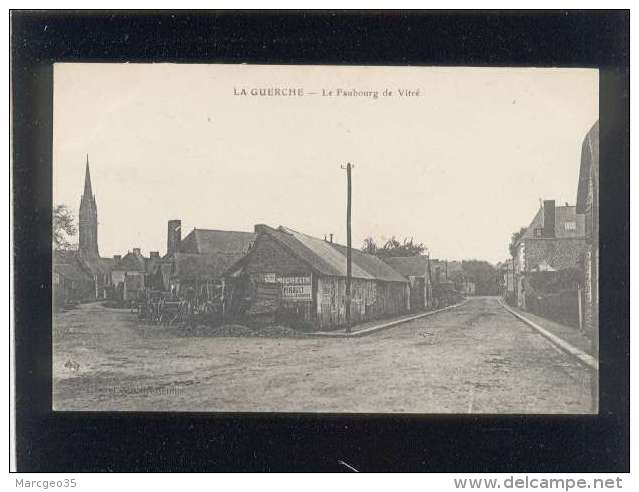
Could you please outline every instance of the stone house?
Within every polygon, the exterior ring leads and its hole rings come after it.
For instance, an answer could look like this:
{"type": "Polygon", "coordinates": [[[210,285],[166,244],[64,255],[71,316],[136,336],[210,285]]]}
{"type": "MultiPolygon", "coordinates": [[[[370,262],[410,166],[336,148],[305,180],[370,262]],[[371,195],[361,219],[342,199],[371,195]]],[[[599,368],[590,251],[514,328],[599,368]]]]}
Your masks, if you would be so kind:
{"type": "Polygon", "coordinates": [[[543,205],[539,210],[524,233],[515,245],[516,255],[514,259],[515,287],[517,298],[517,305],[521,308],[526,309],[526,276],[532,272],[548,272],[578,268],[586,246],[584,214],[578,214],[574,205],[556,206],[554,200],[544,200],[543,205]]]}

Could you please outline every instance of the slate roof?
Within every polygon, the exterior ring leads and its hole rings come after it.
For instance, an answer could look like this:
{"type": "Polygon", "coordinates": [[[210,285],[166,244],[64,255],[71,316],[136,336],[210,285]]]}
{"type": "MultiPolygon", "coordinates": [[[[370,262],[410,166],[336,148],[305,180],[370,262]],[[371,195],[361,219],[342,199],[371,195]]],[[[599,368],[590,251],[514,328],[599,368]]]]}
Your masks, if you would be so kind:
{"type": "MultiPolygon", "coordinates": [[[[296,255],[314,268],[318,272],[328,276],[346,276],[347,269],[346,256],[327,241],[317,238],[281,226],[277,230],[273,230],[272,235],[291,249],[296,255]]],[[[373,275],[362,268],[353,258],[351,275],[355,278],[374,279],[373,275]]]]}
{"type": "MultiPolygon", "coordinates": [[[[585,219],[583,215],[576,212],[576,206],[555,206],[555,235],[553,239],[585,238],[585,219]],[[575,222],[576,226],[575,230],[567,230],[565,226],[566,222],[575,222]]],[[[525,239],[544,239],[542,238],[536,238],[534,234],[535,229],[543,228],[543,208],[540,208],[525,232],[519,240],[518,243],[525,239]]]]}
{"type": "Polygon", "coordinates": [[[173,255],[172,259],[174,266],[172,274],[184,280],[191,280],[198,279],[202,280],[213,279],[218,279],[222,277],[225,271],[244,256],[243,252],[235,253],[227,253],[219,252],[216,254],[204,254],[182,253],[178,252],[173,255]]]}
{"type": "Polygon", "coordinates": [[[388,257],[383,260],[390,265],[393,269],[405,276],[425,277],[428,269],[428,256],[419,255],[421,256],[397,257],[388,257]]]}
{"type": "MultiPolygon", "coordinates": [[[[290,252],[306,263],[314,270],[320,274],[327,276],[346,277],[347,271],[346,246],[328,242],[282,226],[276,229],[263,225],[256,226],[261,232],[269,235],[281,244],[290,252]]],[[[372,280],[379,280],[406,283],[407,279],[377,257],[364,253],[356,249],[351,249],[352,256],[351,273],[353,278],[372,280]]]]}
{"type": "Polygon", "coordinates": [[[246,253],[256,238],[256,234],[252,232],[214,230],[206,229],[193,229],[180,243],[179,251],[182,253],[205,254],[213,254],[221,252],[232,253],[246,253]]]}
{"type": "MultiPolygon", "coordinates": [[[[357,249],[351,249],[352,259],[352,263],[357,265],[370,274],[373,279],[394,282],[407,282],[407,279],[397,271],[376,256],[365,253],[357,249]]],[[[346,259],[347,247],[339,244],[333,243],[332,246],[340,251],[346,259]]]]}
{"type": "MultiPolygon", "coordinates": [[[[165,272],[170,269],[170,275],[178,277],[184,280],[204,279],[217,279],[222,277],[225,271],[240,259],[244,257],[254,242],[257,235],[253,232],[213,230],[209,229],[199,229],[195,228],[185,237],[181,241],[177,252],[165,255],[163,259],[161,269],[165,272]]],[[[147,259],[147,269],[155,270],[157,266],[150,267],[147,259]]]]}

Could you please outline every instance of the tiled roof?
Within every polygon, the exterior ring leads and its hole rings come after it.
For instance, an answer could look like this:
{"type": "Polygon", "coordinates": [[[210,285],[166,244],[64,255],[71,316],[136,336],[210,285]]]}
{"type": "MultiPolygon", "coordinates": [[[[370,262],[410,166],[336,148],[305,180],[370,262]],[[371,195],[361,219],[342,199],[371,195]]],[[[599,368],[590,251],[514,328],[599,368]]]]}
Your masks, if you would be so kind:
{"type": "Polygon", "coordinates": [[[384,258],[384,261],[388,264],[395,270],[405,276],[425,277],[428,266],[428,257],[421,255],[419,256],[397,257],[392,257],[384,258]]]}
{"type": "Polygon", "coordinates": [[[210,254],[221,252],[246,253],[251,245],[255,240],[256,234],[252,232],[213,230],[204,229],[194,229],[180,242],[180,252],[185,253],[210,254]]]}
{"type": "MultiPolygon", "coordinates": [[[[376,256],[365,253],[357,249],[352,249],[352,263],[357,265],[370,274],[373,279],[380,280],[398,282],[405,282],[408,280],[394,269],[376,256]]],[[[334,243],[332,246],[338,249],[346,259],[347,247],[339,244],[334,243]]]]}
{"type": "MultiPolygon", "coordinates": [[[[268,234],[284,246],[293,254],[309,265],[315,271],[323,275],[330,276],[345,277],[347,273],[346,247],[342,245],[331,243],[325,241],[282,226],[276,229],[263,225],[258,226],[262,232],[268,234]]],[[[353,278],[399,282],[408,282],[403,276],[381,260],[374,256],[366,254],[356,249],[351,249],[352,256],[351,273],[353,278]]]]}
{"type": "MultiPolygon", "coordinates": [[[[281,226],[276,230],[272,230],[272,235],[281,242],[288,246],[296,255],[309,264],[316,270],[324,275],[337,276],[346,276],[347,267],[346,260],[346,256],[328,242],[281,226]]],[[[353,261],[352,264],[352,278],[373,279],[373,275],[363,269],[353,261]]]]}
{"type": "Polygon", "coordinates": [[[221,278],[226,270],[245,255],[242,253],[230,253],[202,254],[182,253],[178,252],[173,255],[173,260],[175,267],[172,273],[181,279],[186,280],[201,279],[201,280],[221,278]]]}

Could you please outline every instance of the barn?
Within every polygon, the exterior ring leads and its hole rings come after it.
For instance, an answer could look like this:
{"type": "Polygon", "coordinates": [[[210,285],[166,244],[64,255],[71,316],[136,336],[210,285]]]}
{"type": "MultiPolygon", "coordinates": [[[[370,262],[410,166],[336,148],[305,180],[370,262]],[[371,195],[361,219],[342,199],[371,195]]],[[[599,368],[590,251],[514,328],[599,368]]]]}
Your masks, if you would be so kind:
{"type": "Polygon", "coordinates": [[[390,257],[384,258],[385,262],[408,279],[410,283],[410,308],[412,312],[428,309],[432,307],[432,286],[429,257],[424,255],[400,257],[390,257]]]}
{"type": "MultiPolygon", "coordinates": [[[[246,315],[308,322],[318,328],[329,329],[342,326],[346,324],[345,307],[346,275],[347,268],[346,247],[301,233],[282,226],[275,228],[260,224],[255,226],[256,240],[249,253],[234,264],[225,274],[225,308],[230,315],[246,315]]],[[[402,314],[409,311],[409,281],[387,264],[373,256],[352,248],[351,321],[355,323],[402,314]]]]}

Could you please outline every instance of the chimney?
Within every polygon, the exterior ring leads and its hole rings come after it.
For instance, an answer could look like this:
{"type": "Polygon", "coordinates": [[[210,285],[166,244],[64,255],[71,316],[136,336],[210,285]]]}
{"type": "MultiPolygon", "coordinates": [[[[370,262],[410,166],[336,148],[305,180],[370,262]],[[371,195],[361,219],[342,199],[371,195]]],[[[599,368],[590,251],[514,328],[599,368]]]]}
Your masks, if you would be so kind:
{"type": "Polygon", "coordinates": [[[120,255],[113,255],[113,259],[116,264],[118,262],[121,261],[122,256],[120,255]]]}
{"type": "Polygon", "coordinates": [[[254,232],[257,234],[264,233],[270,228],[267,225],[263,224],[255,224],[254,228],[254,232]]]}
{"type": "Polygon", "coordinates": [[[151,251],[150,254],[150,258],[159,258],[159,252],[157,251],[151,251]]]}
{"type": "Polygon", "coordinates": [[[555,200],[544,200],[543,205],[543,236],[549,238],[555,237],[555,200]]]}
{"type": "Polygon", "coordinates": [[[181,240],[181,220],[176,219],[168,221],[167,238],[167,254],[177,253],[181,240]]]}
{"type": "Polygon", "coordinates": [[[333,238],[334,234],[332,233],[330,233],[330,242],[332,245],[333,241],[333,238]]]}
{"type": "Polygon", "coordinates": [[[141,255],[141,249],[139,248],[133,248],[133,254],[137,256],[141,255]]]}

